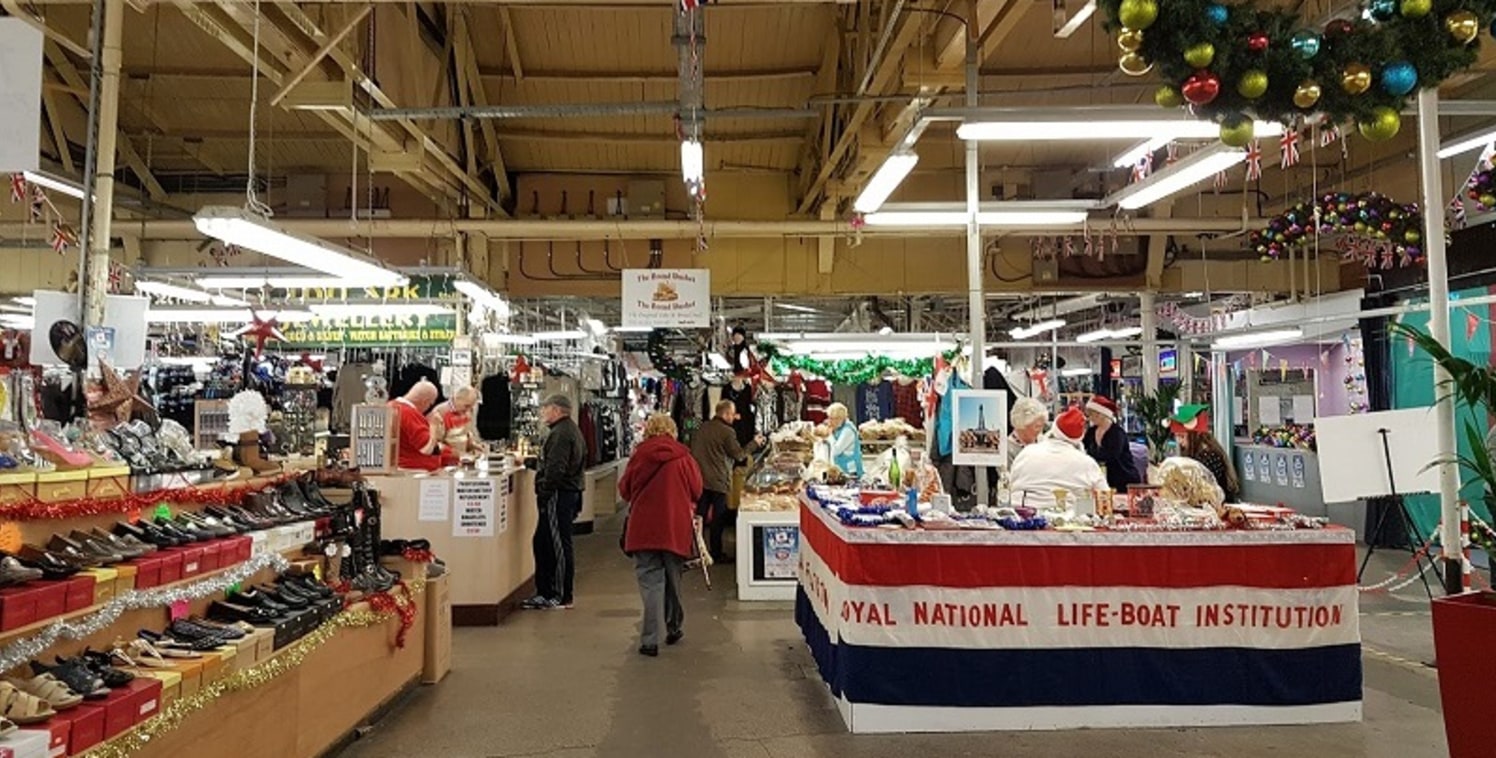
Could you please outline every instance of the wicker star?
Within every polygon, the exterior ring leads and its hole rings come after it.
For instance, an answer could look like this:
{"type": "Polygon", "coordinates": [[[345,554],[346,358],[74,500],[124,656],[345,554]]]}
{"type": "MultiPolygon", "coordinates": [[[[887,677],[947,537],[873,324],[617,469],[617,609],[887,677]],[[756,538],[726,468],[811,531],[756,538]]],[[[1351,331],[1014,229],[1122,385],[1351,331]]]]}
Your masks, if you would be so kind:
{"type": "Polygon", "coordinates": [[[139,393],[140,375],[136,374],[123,378],[114,369],[101,359],[99,366],[102,379],[103,393],[89,403],[89,412],[104,415],[111,415],[119,423],[128,423],[137,411],[148,417],[154,413],[154,407],[139,393]]]}
{"type": "Polygon", "coordinates": [[[256,343],[256,358],[262,356],[265,343],[270,340],[286,341],[285,335],[281,332],[277,321],[274,317],[267,319],[262,319],[258,313],[251,310],[252,322],[234,332],[232,336],[252,336],[256,343]]]}

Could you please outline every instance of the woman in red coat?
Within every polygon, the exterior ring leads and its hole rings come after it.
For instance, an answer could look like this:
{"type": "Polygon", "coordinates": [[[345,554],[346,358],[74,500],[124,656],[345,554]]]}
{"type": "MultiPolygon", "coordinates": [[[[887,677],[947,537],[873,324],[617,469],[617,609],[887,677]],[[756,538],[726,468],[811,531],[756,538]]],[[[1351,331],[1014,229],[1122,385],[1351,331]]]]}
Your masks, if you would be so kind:
{"type": "Polygon", "coordinates": [[[644,432],[645,439],[632,454],[619,486],[620,496],[630,504],[623,547],[635,560],[636,574],[644,606],[639,653],[651,657],[657,656],[662,604],[668,645],[676,644],[682,637],[683,609],[678,595],[683,561],[692,556],[695,537],[695,505],[704,490],[701,473],[688,448],[677,442],[677,427],[669,415],[656,413],[648,419],[644,432]]]}

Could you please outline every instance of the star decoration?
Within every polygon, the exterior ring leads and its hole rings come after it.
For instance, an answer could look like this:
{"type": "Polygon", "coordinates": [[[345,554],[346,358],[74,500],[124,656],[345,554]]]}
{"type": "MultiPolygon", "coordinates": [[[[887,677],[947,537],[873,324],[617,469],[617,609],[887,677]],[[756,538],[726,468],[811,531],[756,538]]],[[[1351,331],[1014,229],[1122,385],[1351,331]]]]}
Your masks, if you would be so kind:
{"type": "Polygon", "coordinates": [[[256,345],[255,357],[258,358],[262,356],[265,343],[270,340],[286,341],[285,335],[281,332],[277,321],[274,317],[267,319],[262,319],[258,312],[251,310],[252,322],[232,333],[233,337],[251,336],[255,339],[256,345]]]}
{"type": "Polygon", "coordinates": [[[155,412],[154,407],[139,393],[140,377],[138,373],[123,378],[114,369],[101,359],[100,364],[102,391],[97,397],[90,399],[88,407],[91,414],[106,417],[111,417],[118,423],[128,423],[138,411],[143,417],[150,418],[155,412]]]}

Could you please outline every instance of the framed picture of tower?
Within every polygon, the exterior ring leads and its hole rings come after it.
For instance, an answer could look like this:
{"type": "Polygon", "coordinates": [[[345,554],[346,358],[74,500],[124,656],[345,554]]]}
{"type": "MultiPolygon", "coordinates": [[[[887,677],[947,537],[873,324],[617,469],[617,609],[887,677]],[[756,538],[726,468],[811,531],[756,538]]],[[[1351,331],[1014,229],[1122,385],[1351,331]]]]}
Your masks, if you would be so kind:
{"type": "Polygon", "coordinates": [[[1008,424],[1007,411],[1007,391],[964,389],[951,391],[950,400],[953,404],[952,442],[953,462],[958,465],[991,466],[1006,466],[1008,424]]]}

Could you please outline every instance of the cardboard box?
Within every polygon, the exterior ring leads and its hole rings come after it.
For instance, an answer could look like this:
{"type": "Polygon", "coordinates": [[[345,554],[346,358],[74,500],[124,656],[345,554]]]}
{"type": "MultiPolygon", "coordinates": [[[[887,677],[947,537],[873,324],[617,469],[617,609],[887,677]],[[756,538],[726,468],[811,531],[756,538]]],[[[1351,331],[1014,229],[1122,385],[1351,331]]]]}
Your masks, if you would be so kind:
{"type": "Polygon", "coordinates": [[[173,548],[172,549],[158,552],[162,559],[158,586],[174,583],[183,580],[183,548],[173,548]]]}
{"type": "Polygon", "coordinates": [[[223,554],[226,547],[226,540],[219,539],[202,544],[203,551],[201,573],[206,573],[218,570],[223,567],[223,554]]]}
{"type": "Polygon", "coordinates": [[[68,589],[64,583],[58,582],[49,583],[35,582],[27,585],[34,588],[35,600],[35,617],[37,621],[43,621],[55,618],[62,615],[66,612],[68,589]]]}
{"type": "Polygon", "coordinates": [[[117,499],[125,497],[133,493],[130,477],[131,471],[128,465],[119,465],[115,466],[96,466],[87,470],[87,496],[96,499],[117,499]]]}
{"type": "Polygon", "coordinates": [[[80,574],[92,576],[95,580],[94,591],[94,604],[102,604],[114,598],[118,573],[115,569],[102,567],[83,570],[80,574]]]}
{"type": "Polygon", "coordinates": [[[449,575],[445,574],[440,577],[428,580],[425,587],[425,647],[421,682],[427,684],[435,684],[440,682],[450,670],[452,651],[452,625],[449,575]]]}
{"type": "Polygon", "coordinates": [[[79,706],[59,713],[51,718],[49,723],[54,724],[61,723],[66,724],[69,731],[68,742],[68,755],[76,755],[96,745],[104,740],[105,716],[104,708],[79,706]]]}
{"type": "Polygon", "coordinates": [[[25,585],[0,589],[0,631],[9,631],[32,624],[37,620],[36,611],[37,590],[25,585]]]}
{"type": "Polygon", "coordinates": [[[160,682],[161,688],[159,708],[164,709],[180,697],[183,676],[180,672],[169,668],[142,667],[127,669],[137,676],[149,677],[160,682]]]}
{"type": "Polygon", "coordinates": [[[159,586],[162,568],[165,562],[165,558],[161,552],[147,554],[122,565],[130,565],[135,567],[136,571],[134,586],[138,589],[145,589],[159,586]]]}
{"type": "Polygon", "coordinates": [[[168,658],[169,666],[168,670],[178,673],[181,677],[179,697],[186,698],[194,695],[201,689],[204,664],[204,658],[188,659],[168,658]]]}
{"type": "Polygon", "coordinates": [[[81,610],[92,605],[96,594],[95,586],[97,580],[91,575],[75,575],[66,580],[67,594],[66,611],[69,612],[81,610]]]}
{"type": "Polygon", "coordinates": [[[50,758],[61,758],[68,755],[68,743],[71,723],[53,718],[40,724],[28,726],[22,729],[18,733],[33,733],[44,735],[47,740],[47,750],[46,755],[50,758]]]}
{"type": "Polygon", "coordinates": [[[138,724],[158,714],[162,706],[163,682],[151,677],[138,677],[116,692],[125,692],[133,719],[131,726],[138,724]]]}
{"type": "Polygon", "coordinates": [[[180,577],[185,579],[197,576],[203,572],[203,559],[206,549],[201,545],[190,545],[182,548],[182,565],[180,577]]]}
{"type": "Polygon", "coordinates": [[[110,567],[117,572],[115,587],[116,597],[135,589],[135,581],[138,575],[138,569],[136,566],[127,564],[117,564],[110,567]]]}
{"type": "Polygon", "coordinates": [[[86,470],[65,471],[61,470],[36,473],[36,499],[45,503],[51,503],[82,499],[87,496],[88,474],[86,470]]]}
{"type": "Polygon", "coordinates": [[[202,667],[201,682],[203,686],[210,685],[227,674],[227,662],[234,654],[234,648],[230,646],[216,651],[203,652],[201,662],[202,667]]]}
{"type": "Polygon", "coordinates": [[[135,724],[132,704],[134,700],[125,688],[111,690],[109,695],[102,700],[88,701],[76,707],[76,710],[89,710],[101,712],[103,716],[103,739],[107,740],[125,731],[135,724]]]}
{"type": "Polygon", "coordinates": [[[5,505],[13,503],[29,502],[35,497],[36,487],[36,473],[28,471],[24,472],[13,471],[8,473],[0,473],[0,505],[5,505]]]}
{"type": "Polygon", "coordinates": [[[271,530],[259,530],[251,532],[247,535],[251,540],[251,554],[256,555],[271,551],[271,530]]]}
{"type": "Polygon", "coordinates": [[[48,758],[52,754],[50,745],[52,738],[50,731],[38,730],[16,731],[0,739],[0,756],[7,756],[11,758],[48,758]]]}
{"type": "Polygon", "coordinates": [[[256,655],[257,663],[267,660],[273,655],[276,648],[275,643],[275,634],[273,629],[267,628],[258,629],[255,634],[258,644],[256,651],[256,655]]]}

